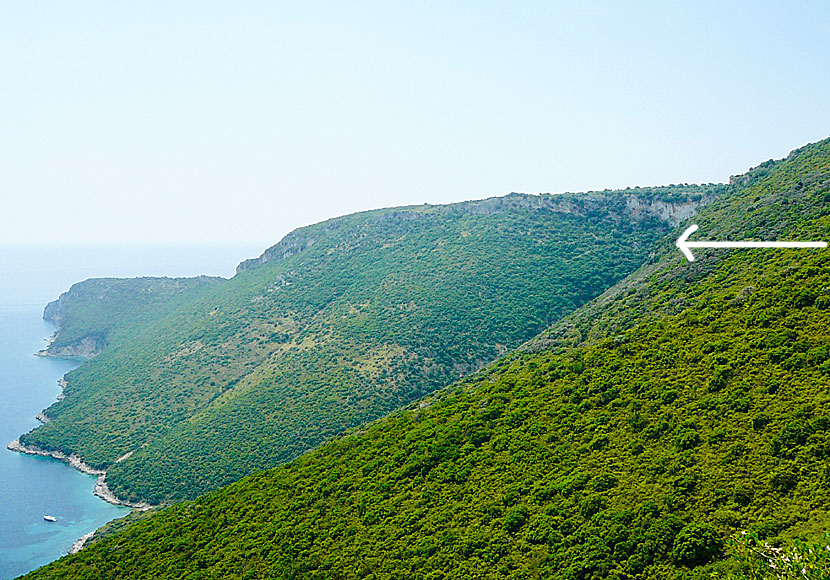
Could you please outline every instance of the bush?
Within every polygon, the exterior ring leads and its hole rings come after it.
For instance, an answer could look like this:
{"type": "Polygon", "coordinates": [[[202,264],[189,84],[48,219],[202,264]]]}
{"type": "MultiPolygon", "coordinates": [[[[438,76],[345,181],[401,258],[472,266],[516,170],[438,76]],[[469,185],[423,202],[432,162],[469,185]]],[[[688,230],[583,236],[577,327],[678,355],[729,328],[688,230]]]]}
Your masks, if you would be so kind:
{"type": "Polygon", "coordinates": [[[752,500],[754,493],[752,486],[748,484],[738,483],[733,490],[733,499],[738,505],[747,506],[752,500]]]}
{"type": "Polygon", "coordinates": [[[505,518],[504,523],[504,527],[508,532],[513,533],[517,532],[526,523],[529,512],[528,508],[522,504],[512,509],[505,518]]]}
{"type": "Polygon", "coordinates": [[[690,429],[686,429],[677,434],[675,438],[675,444],[677,449],[681,451],[691,449],[700,444],[701,440],[700,435],[695,431],[690,429]]]}
{"type": "Polygon", "coordinates": [[[798,482],[798,475],[795,470],[789,467],[783,467],[774,471],[770,479],[770,486],[781,493],[785,493],[795,488],[798,482]]]}
{"type": "Polygon", "coordinates": [[[689,523],[676,536],[671,556],[676,563],[691,567],[705,564],[718,557],[722,554],[724,543],[716,529],[707,523],[689,523]]]}
{"type": "Polygon", "coordinates": [[[727,380],[731,372],[731,368],[724,366],[716,366],[712,375],[710,378],[708,387],[710,392],[717,392],[723,389],[727,384],[727,380]]]}

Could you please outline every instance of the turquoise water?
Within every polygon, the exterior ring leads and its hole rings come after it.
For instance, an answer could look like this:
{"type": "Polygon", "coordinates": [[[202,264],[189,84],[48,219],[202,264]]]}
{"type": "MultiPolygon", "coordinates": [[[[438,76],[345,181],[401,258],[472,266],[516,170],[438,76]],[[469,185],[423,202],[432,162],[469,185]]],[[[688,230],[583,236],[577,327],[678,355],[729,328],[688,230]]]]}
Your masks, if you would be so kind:
{"type": "Polygon", "coordinates": [[[92,494],[95,478],[81,473],[60,462],[46,458],[26,456],[4,449],[7,443],[38,425],[33,416],[53,402],[60,391],[56,381],[78,364],[70,361],[42,358],[33,356],[54,329],[42,320],[40,306],[0,306],[0,455],[0,579],[12,578],[49,562],[66,553],[78,538],[115,518],[126,514],[130,510],[105,503],[92,494]],[[57,516],[58,522],[46,522],[42,517],[46,514],[57,516]]]}
{"type": "Polygon", "coordinates": [[[77,539],[113,519],[128,514],[128,509],[107,504],[92,494],[96,478],[82,474],[57,460],[14,453],[5,448],[6,444],[38,425],[35,415],[53,402],[61,390],[56,381],[79,363],[72,361],[35,357],[34,353],[41,349],[55,328],[41,319],[43,307],[76,281],[99,276],[192,276],[202,274],[230,276],[239,261],[259,254],[264,247],[250,245],[231,247],[140,247],[114,248],[92,247],[67,248],[51,247],[0,247],[0,580],[12,578],[52,561],[67,553],[77,539]],[[58,522],[50,523],[42,519],[45,514],[57,516],[58,522]]]}

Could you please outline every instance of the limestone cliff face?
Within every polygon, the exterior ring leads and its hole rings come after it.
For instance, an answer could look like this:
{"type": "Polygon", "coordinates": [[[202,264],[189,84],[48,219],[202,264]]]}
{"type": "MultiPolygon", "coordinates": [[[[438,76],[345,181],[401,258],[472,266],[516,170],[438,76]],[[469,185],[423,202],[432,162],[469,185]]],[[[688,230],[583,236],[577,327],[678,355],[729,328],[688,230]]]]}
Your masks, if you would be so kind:
{"type": "Polygon", "coordinates": [[[66,305],[68,298],[68,292],[65,292],[60,295],[58,299],[48,303],[44,309],[43,315],[43,319],[53,323],[57,327],[59,327],[65,316],[66,309],[66,305]]]}
{"type": "Polygon", "coordinates": [[[649,199],[645,200],[633,195],[634,196],[626,196],[626,207],[635,218],[642,216],[656,217],[668,223],[673,227],[698,213],[700,209],[708,200],[701,199],[695,201],[691,200],[683,202],[669,202],[649,199]]]}
{"type": "Polygon", "coordinates": [[[653,190],[636,188],[622,191],[553,194],[547,193],[537,194],[511,193],[505,196],[445,205],[423,205],[371,211],[335,218],[318,224],[297,229],[288,234],[277,244],[269,248],[259,257],[246,260],[237,266],[237,273],[255,269],[266,263],[291,257],[309,248],[342,227],[353,224],[357,217],[389,222],[418,220],[429,214],[444,212],[454,214],[463,213],[484,216],[519,208],[527,208],[563,214],[571,214],[583,217],[600,212],[608,215],[613,219],[632,218],[638,221],[656,219],[666,223],[673,227],[692,216],[716,197],[711,187],[683,186],[687,193],[667,195],[662,198],[654,195],[653,190]]]}
{"type": "Polygon", "coordinates": [[[621,192],[592,192],[581,194],[541,194],[535,195],[512,193],[507,196],[486,199],[476,202],[470,202],[469,212],[479,215],[487,215],[519,207],[550,211],[555,213],[570,214],[584,217],[592,213],[604,212],[615,218],[629,217],[638,220],[643,220],[655,218],[674,226],[695,214],[715,197],[704,193],[684,195],[663,200],[634,189],[621,192]]]}
{"type": "Polygon", "coordinates": [[[38,356],[88,359],[100,354],[107,345],[106,333],[101,332],[93,333],[66,344],[55,345],[55,341],[67,316],[67,306],[72,300],[70,291],[61,294],[58,299],[48,303],[44,309],[43,318],[56,326],[56,330],[48,346],[37,353],[38,356]]]}
{"type": "Polygon", "coordinates": [[[237,273],[257,268],[270,261],[288,258],[314,245],[318,235],[323,234],[327,233],[325,228],[317,234],[307,231],[312,228],[300,228],[289,233],[277,244],[267,249],[261,256],[243,261],[236,268],[237,273]]]}

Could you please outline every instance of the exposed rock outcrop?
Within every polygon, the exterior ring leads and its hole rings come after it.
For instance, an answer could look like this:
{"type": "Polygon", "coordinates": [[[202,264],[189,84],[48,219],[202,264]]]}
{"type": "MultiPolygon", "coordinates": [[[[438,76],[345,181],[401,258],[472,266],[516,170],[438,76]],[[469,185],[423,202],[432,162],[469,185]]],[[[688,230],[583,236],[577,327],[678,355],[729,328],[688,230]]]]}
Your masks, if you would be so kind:
{"type": "Polygon", "coordinates": [[[689,192],[662,199],[656,199],[652,192],[638,188],[622,191],[552,194],[548,193],[530,194],[513,192],[508,195],[446,205],[434,206],[429,204],[365,212],[331,219],[321,223],[297,229],[288,234],[277,244],[269,248],[259,257],[243,261],[237,267],[237,273],[255,269],[269,262],[289,258],[311,247],[339,228],[353,223],[355,215],[376,214],[376,219],[384,221],[410,221],[420,219],[434,212],[468,213],[472,215],[490,215],[515,208],[527,208],[583,216],[591,213],[604,212],[616,220],[626,216],[636,220],[657,219],[666,222],[673,227],[694,214],[715,198],[703,188],[696,192],[694,187],[688,186],[689,192]]]}
{"type": "Polygon", "coordinates": [[[105,474],[105,470],[96,469],[83,462],[80,456],[74,453],[68,455],[60,451],[49,451],[33,446],[23,444],[18,440],[14,440],[7,445],[8,449],[13,451],[31,455],[50,457],[66,462],[72,467],[86,474],[99,476],[105,474]]]}
{"type": "Polygon", "coordinates": [[[95,530],[83,536],[73,543],[72,547],[67,554],[74,554],[80,552],[92,538],[95,534],[95,530]]]}
{"type": "Polygon", "coordinates": [[[99,354],[107,347],[107,341],[105,337],[101,335],[88,335],[79,340],[67,345],[56,347],[50,345],[47,348],[37,352],[37,356],[68,358],[90,359],[99,354]]]}

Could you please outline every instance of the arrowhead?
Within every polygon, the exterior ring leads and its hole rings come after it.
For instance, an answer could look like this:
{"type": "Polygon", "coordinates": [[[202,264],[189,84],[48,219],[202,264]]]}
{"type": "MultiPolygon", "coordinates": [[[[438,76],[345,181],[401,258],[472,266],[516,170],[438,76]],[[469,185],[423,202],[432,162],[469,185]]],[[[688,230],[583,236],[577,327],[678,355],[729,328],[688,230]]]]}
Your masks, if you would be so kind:
{"type": "Polygon", "coordinates": [[[687,228],[677,240],[676,245],[681,251],[685,256],[689,262],[693,262],[695,258],[686,242],[689,236],[694,233],[698,229],[698,225],[694,224],[687,228]]]}

